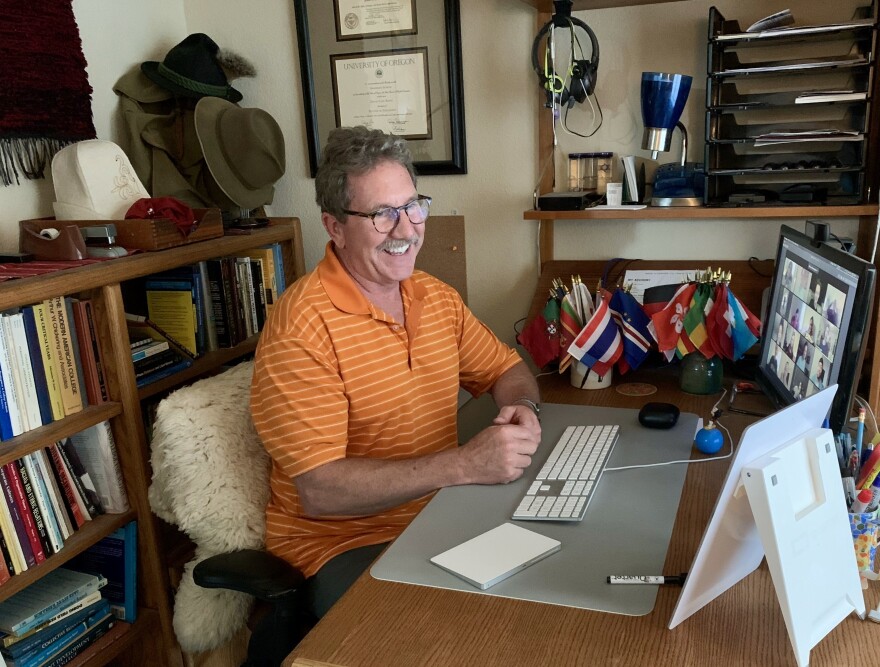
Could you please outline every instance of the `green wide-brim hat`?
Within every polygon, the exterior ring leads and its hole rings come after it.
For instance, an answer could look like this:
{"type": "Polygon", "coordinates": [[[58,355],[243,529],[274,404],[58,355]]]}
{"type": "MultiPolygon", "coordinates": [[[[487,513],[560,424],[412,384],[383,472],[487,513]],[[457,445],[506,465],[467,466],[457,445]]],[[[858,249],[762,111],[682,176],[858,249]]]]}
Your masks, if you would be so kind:
{"type": "Polygon", "coordinates": [[[283,175],[286,169],[284,138],[280,127],[273,117],[266,111],[256,108],[242,108],[230,102],[214,97],[204,97],[196,104],[194,116],[196,131],[209,171],[228,198],[243,208],[253,209],[272,202],[274,194],[274,185],[283,175]]]}

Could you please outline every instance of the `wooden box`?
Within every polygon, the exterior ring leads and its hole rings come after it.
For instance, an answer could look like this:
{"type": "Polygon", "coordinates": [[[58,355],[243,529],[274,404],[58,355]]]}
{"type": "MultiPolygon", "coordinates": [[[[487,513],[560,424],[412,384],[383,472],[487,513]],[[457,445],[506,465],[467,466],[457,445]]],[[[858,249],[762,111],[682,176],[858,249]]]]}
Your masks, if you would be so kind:
{"type": "Polygon", "coordinates": [[[160,250],[223,236],[223,228],[220,210],[215,208],[193,210],[199,222],[195,230],[185,237],[171,220],[166,218],[148,219],[104,220],[85,220],[63,221],[57,220],[53,217],[20,221],[20,228],[37,231],[48,228],[61,228],[69,226],[84,227],[112,223],[117,229],[116,244],[128,250],[143,250],[147,251],[160,250]]]}

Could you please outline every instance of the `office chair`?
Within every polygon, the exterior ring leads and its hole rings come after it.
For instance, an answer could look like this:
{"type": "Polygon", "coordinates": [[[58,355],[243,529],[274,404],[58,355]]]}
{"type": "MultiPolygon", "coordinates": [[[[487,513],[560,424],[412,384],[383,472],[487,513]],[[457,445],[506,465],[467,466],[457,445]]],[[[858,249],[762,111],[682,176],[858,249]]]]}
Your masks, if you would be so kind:
{"type": "Polygon", "coordinates": [[[148,492],[153,513],[182,530],[196,544],[195,557],[185,566],[175,597],[173,626],[182,650],[194,653],[214,649],[231,639],[251,617],[254,598],[265,614],[257,621],[250,639],[245,666],[256,667],[278,665],[308,630],[311,622],[302,599],[304,576],[285,561],[263,550],[265,535],[265,508],[269,494],[268,477],[270,462],[250,419],[249,398],[253,361],[247,361],[211,378],[202,379],[169,395],[157,407],[151,445],[152,483],[148,492]]]}

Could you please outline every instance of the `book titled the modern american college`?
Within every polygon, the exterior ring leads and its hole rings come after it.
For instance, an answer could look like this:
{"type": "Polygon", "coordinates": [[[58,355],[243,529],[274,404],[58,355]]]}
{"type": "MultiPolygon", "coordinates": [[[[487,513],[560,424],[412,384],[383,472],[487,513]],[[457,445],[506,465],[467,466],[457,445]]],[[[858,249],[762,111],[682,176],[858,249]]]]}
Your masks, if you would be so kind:
{"type": "Polygon", "coordinates": [[[65,607],[94,592],[106,585],[106,579],[101,576],[79,572],[65,568],[56,568],[26,588],[0,603],[0,630],[9,634],[21,635],[46,620],[65,607]]]}

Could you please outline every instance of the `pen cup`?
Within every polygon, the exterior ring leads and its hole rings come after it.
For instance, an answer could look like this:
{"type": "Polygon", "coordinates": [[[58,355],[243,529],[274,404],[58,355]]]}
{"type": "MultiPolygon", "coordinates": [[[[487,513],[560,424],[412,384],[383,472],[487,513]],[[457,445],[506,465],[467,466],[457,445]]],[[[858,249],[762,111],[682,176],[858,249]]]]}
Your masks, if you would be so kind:
{"type": "Polygon", "coordinates": [[[876,520],[873,512],[865,513],[849,513],[849,519],[859,571],[868,570],[874,571],[874,566],[876,550],[880,536],[880,523],[876,520]]]}
{"type": "Polygon", "coordinates": [[[576,361],[571,364],[570,381],[572,386],[584,389],[603,389],[611,386],[612,374],[612,370],[609,370],[605,375],[600,377],[596,373],[580,362],[576,361]]]}

